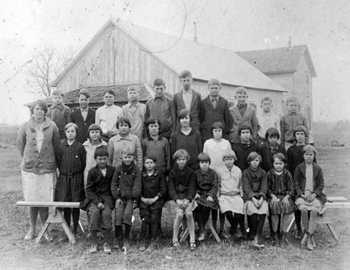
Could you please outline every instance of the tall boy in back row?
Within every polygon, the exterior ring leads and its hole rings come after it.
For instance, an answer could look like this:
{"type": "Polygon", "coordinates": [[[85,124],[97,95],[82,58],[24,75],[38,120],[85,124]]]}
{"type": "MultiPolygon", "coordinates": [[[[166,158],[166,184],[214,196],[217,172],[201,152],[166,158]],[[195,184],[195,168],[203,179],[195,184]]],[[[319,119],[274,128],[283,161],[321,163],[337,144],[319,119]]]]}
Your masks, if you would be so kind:
{"type": "Polygon", "coordinates": [[[216,79],[211,79],[208,83],[208,88],[209,94],[206,98],[201,101],[200,116],[201,129],[202,141],[204,142],[208,139],[212,137],[212,126],[214,122],[220,122],[224,125],[222,134],[224,138],[228,138],[229,133],[232,127],[232,117],[230,113],[229,108],[228,101],[220,95],[220,91],[222,87],[220,81],[216,79]]]}

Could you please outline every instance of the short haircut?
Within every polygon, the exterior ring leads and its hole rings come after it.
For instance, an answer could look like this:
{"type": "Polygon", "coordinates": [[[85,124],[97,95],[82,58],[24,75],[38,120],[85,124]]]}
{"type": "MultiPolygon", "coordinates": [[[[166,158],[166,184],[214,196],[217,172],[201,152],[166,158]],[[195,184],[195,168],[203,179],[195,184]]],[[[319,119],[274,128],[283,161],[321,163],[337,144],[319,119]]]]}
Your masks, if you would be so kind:
{"type": "Polygon", "coordinates": [[[254,151],[250,153],[249,154],[247,158],[247,162],[249,163],[257,158],[259,158],[260,162],[262,161],[262,156],[258,153],[254,151]]]}
{"type": "Polygon", "coordinates": [[[265,138],[266,140],[270,137],[277,137],[277,139],[280,139],[280,134],[277,128],[271,127],[272,128],[268,128],[265,134],[265,138]]]}
{"type": "Polygon", "coordinates": [[[41,100],[37,101],[30,107],[30,111],[32,115],[34,112],[34,108],[37,106],[39,106],[44,112],[46,114],[48,110],[48,106],[47,106],[46,102],[45,102],[41,100]]]}
{"type": "Polygon", "coordinates": [[[291,103],[293,103],[299,105],[299,103],[298,99],[294,96],[290,97],[288,97],[286,101],[286,105],[287,105],[291,103]]]}
{"type": "Polygon", "coordinates": [[[264,97],[261,101],[261,105],[266,101],[270,102],[272,105],[272,99],[269,97],[264,97]]]}
{"type": "Polygon", "coordinates": [[[244,87],[240,86],[236,88],[236,92],[235,95],[242,94],[243,96],[243,94],[247,96],[248,94],[247,93],[247,89],[244,87]]]}
{"type": "Polygon", "coordinates": [[[282,161],[284,163],[286,163],[286,158],[284,154],[279,152],[280,153],[275,153],[273,156],[273,161],[276,159],[278,159],[282,161]]]}
{"type": "Polygon", "coordinates": [[[55,90],[50,94],[53,96],[59,96],[64,97],[64,93],[59,90],[55,90]]]}
{"type": "Polygon", "coordinates": [[[127,88],[127,92],[132,91],[134,91],[139,92],[139,89],[135,86],[130,86],[127,88]]]}
{"type": "Polygon", "coordinates": [[[83,95],[87,98],[90,98],[90,95],[88,91],[86,90],[88,89],[82,89],[79,91],[79,95],[83,95]]]}
{"type": "Polygon", "coordinates": [[[242,124],[244,125],[240,125],[238,129],[238,135],[240,136],[242,131],[245,130],[249,130],[251,135],[252,135],[252,129],[250,125],[248,125],[242,124]]]}
{"type": "Polygon", "coordinates": [[[156,163],[157,162],[157,158],[153,155],[146,155],[144,158],[144,162],[148,159],[149,159],[156,163]]]}
{"type": "Polygon", "coordinates": [[[129,148],[131,147],[127,147],[121,151],[121,157],[125,156],[124,155],[128,156],[132,156],[135,157],[135,152],[134,152],[129,148]]]}
{"type": "Polygon", "coordinates": [[[98,146],[95,150],[94,155],[95,160],[98,157],[108,157],[109,155],[108,150],[106,146],[100,145],[102,146],[98,146]]]}
{"type": "Polygon", "coordinates": [[[158,86],[165,86],[165,81],[164,80],[160,78],[156,78],[153,83],[153,87],[158,86]]]}
{"type": "Polygon", "coordinates": [[[298,125],[293,131],[293,134],[294,138],[296,136],[296,132],[303,132],[306,138],[307,136],[308,138],[308,131],[306,127],[302,125],[298,125]]]}
{"type": "Polygon", "coordinates": [[[109,90],[105,90],[103,94],[104,97],[107,93],[108,94],[113,95],[115,97],[116,96],[114,91],[110,89],[109,90]]]}
{"type": "Polygon", "coordinates": [[[179,76],[180,80],[181,79],[188,77],[191,77],[192,79],[192,74],[189,70],[185,70],[181,72],[179,76]]]}
{"type": "Polygon", "coordinates": [[[211,160],[208,154],[207,154],[203,152],[199,154],[197,158],[198,160],[198,162],[209,162],[210,164],[211,160]]]}
{"type": "Polygon", "coordinates": [[[188,153],[185,149],[179,149],[173,154],[173,158],[175,161],[180,158],[184,158],[188,160],[189,160],[189,156],[190,157],[188,153]]]}
{"type": "Polygon", "coordinates": [[[178,118],[179,120],[184,118],[188,116],[190,117],[190,111],[186,109],[182,109],[179,113],[178,118]]]}
{"type": "Polygon", "coordinates": [[[88,133],[89,132],[93,130],[99,130],[102,135],[102,130],[100,126],[97,124],[91,124],[88,129],[88,133]]]}
{"type": "Polygon", "coordinates": [[[65,131],[70,128],[73,127],[77,133],[79,129],[78,127],[75,123],[71,122],[67,123],[64,127],[64,131],[65,131]]]}
{"type": "Polygon", "coordinates": [[[224,125],[221,121],[217,121],[213,123],[211,127],[211,133],[212,133],[214,129],[222,129],[220,130],[224,131],[224,125]]]}
{"type": "Polygon", "coordinates": [[[208,86],[212,85],[216,85],[221,88],[222,87],[221,82],[217,79],[213,79],[215,78],[211,79],[208,81],[208,86]]]}
{"type": "Polygon", "coordinates": [[[223,161],[226,159],[230,158],[234,158],[232,159],[237,160],[237,157],[235,153],[232,149],[229,149],[225,151],[222,157],[223,161]]]}
{"type": "Polygon", "coordinates": [[[122,124],[126,124],[130,127],[128,128],[131,128],[131,124],[129,119],[124,117],[120,117],[122,118],[119,118],[116,124],[116,126],[118,129],[120,125],[122,124]]]}

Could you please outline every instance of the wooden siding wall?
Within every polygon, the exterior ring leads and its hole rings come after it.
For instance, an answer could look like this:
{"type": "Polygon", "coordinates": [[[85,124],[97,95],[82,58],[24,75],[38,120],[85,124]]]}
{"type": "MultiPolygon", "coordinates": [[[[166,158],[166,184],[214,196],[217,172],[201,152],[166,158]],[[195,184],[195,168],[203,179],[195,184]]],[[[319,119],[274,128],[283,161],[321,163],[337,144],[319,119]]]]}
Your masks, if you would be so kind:
{"type": "Polygon", "coordinates": [[[145,83],[152,85],[155,78],[163,78],[167,84],[167,91],[172,94],[176,92],[180,87],[177,74],[166,66],[157,58],[145,50],[136,42],[126,34],[118,29],[111,27],[100,36],[97,41],[61,80],[56,87],[64,92],[77,89],[82,85],[106,85],[135,82],[145,83]]]}

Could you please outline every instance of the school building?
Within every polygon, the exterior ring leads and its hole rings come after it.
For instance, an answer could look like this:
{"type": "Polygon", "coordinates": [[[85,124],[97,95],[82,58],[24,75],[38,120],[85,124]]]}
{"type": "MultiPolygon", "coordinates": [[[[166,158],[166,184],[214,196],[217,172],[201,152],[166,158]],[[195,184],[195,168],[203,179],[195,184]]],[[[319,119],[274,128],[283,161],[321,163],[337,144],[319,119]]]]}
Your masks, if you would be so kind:
{"type": "MultiPolygon", "coordinates": [[[[230,101],[234,101],[235,88],[242,85],[248,89],[249,103],[256,104],[258,117],[260,113],[260,102],[263,97],[270,96],[274,104],[273,111],[281,116],[283,108],[283,102],[289,88],[284,84],[272,78],[257,67],[231,50],[203,44],[190,40],[184,39],[158,32],[139,26],[121,21],[111,19],[101,28],[77,55],[66,69],[52,82],[52,86],[68,94],[72,98],[66,99],[67,104],[75,107],[79,88],[93,89],[93,103],[97,106],[103,102],[96,97],[107,88],[114,89],[118,95],[118,91],[125,91],[127,85],[138,85],[147,92],[143,96],[143,100],[153,95],[152,84],[155,78],[163,78],[167,84],[167,92],[170,96],[180,90],[180,82],[178,76],[181,71],[186,69],[192,72],[194,80],[194,89],[204,97],[207,95],[207,81],[212,78],[217,78],[222,82],[223,86],[221,94],[230,101]]],[[[119,94],[124,100],[117,100],[119,104],[127,102],[125,94],[119,94]]]]}

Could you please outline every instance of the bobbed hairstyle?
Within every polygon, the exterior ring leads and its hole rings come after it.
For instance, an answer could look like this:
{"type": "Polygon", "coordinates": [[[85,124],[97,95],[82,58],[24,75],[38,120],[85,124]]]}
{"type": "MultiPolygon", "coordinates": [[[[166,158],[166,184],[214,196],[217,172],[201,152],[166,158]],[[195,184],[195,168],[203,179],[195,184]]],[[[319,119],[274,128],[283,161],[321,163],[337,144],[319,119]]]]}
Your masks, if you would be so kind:
{"type": "Polygon", "coordinates": [[[183,109],[179,112],[178,119],[180,120],[188,116],[190,117],[190,113],[189,110],[185,109],[183,109]]]}
{"type": "Polygon", "coordinates": [[[258,153],[254,151],[254,152],[249,153],[249,154],[247,158],[247,161],[250,165],[250,161],[251,162],[257,158],[259,158],[260,162],[262,161],[262,156],[258,153]]]}
{"type": "Polygon", "coordinates": [[[217,121],[213,123],[211,127],[211,131],[212,133],[213,129],[219,129],[224,130],[224,125],[221,121],[217,121]]]}
{"type": "Polygon", "coordinates": [[[78,127],[75,123],[71,122],[70,122],[66,124],[64,128],[64,132],[65,131],[70,128],[73,127],[77,133],[79,129],[78,127]]]}
{"type": "Polygon", "coordinates": [[[280,153],[275,153],[273,156],[273,162],[276,158],[277,159],[283,162],[284,163],[286,163],[286,158],[284,154],[279,152],[280,153]]]}
{"type": "Polygon", "coordinates": [[[198,162],[207,162],[211,163],[211,159],[210,159],[209,155],[203,152],[199,154],[197,158],[198,160],[198,162]]]}
{"type": "Polygon", "coordinates": [[[131,128],[131,124],[129,119],[124,117],[120,117],[122,118],[119,118],[116,124],[116,126],[118,129],[120,125],[123,124],[127,124],[129,128],[131,128]]]}
{"type": "Polygon", "coordinates": [[[180,158],[184,158],[188,161],[190,156],[189,156],[188,152],[184,149],[178,149],[173,155],[173,159],[176,160],[180,158]]]}
{"type": "Polygon", "coordinates": [[[269,128],[268,128],[265,134],[265,138],[266,140],[270,137],[277,137],[277,139],[280,139],[280,134],[278,130],[279,129],[277,129],[273,127],[269,128]]]}
{"type": "Polygon", "coordinates": [[[46,114],[48,110],[48,107],[46,102],[39,100],[40,101],[36,101],[30,108],[31,115],[33,115],[34,111],[34,108],[37,106],[39,106],[44,113],[46,114]]]}

